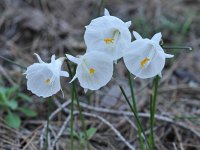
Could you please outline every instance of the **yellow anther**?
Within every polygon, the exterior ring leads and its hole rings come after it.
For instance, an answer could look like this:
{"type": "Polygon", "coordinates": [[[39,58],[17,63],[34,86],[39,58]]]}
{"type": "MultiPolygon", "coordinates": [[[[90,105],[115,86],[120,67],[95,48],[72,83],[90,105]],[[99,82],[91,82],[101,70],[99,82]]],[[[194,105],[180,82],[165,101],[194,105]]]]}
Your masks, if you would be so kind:
{"type": "Polygon", "coordinates": [[[141,61],[140,60],[140,64],[143,69],[144,67],[147,63],[148,63],[150,59],[146,57],[141,61]]]}
{"type": "Polygon", "coordinates": [[[114,41],[114,39],[112,38],[104,38],[104,42],[107,44],[115,42],[114,41]]]}
{"type": "Polygon", "coordinates": [[[51,82],[51,80],[49,78],[45,80],[46,85],[47,84],[50,84],[51,82]]]}
{"type": "Polygon", "coordinates": [[[90,68],[89,73],[90,71],[90,75],[93,75],[95,73],[95,69],[94,68],[90,68]]]}

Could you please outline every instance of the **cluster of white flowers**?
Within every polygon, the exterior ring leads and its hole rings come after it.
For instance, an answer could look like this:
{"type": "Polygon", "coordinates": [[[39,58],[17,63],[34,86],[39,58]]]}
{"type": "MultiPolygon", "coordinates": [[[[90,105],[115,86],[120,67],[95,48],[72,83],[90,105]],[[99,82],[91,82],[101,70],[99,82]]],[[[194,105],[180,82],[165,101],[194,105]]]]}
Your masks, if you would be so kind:
{"type": "MultiPolygon", "coordinates": [[[[155,34],[151,39],[143,39],[138,33],[134,31],[133,34],[136,40],[131,43],[131,33],[129,30],[130,24],[131,26],[131,21],[125,22],[118,18],[110,15],[107,9],[105,9],[104,16],[92,20],[90,24],[86,26],[86,30],[84,35],[84,39],[87,47],[86,53],[82,56],[76,57],[66,54],[67,58],[74,63],[77,64],[77,68],[76,73],[71,82],[78,78],[81,86],[86,90],[96,90],[104,86],[111,80],[113,73],[113,64],[117,62],[118,59],[123,58],[125,65],[130,72],[137,77],[145,79],[146,78],[150,78],[160,74],[161,77],[161,72],[164,67],[165,63],[165,58],[170,58],[174,55],[166,54],[162,48],[159,44],[162,35],[159,33],[155,34]]],[[[35,63],[27,68],[27,71],[25,72],[28,83],[27,82],[28,89],[38,96],[47,97],[51,96],[61,90],[60,80],[60,76],[68,77],[68,73],[65,71],[61,71],[61,66],[64,59],[62,58],[55,60],[55,55],[53,55],[51,59],[51,63],[44,63],[36,53],[37,58],[38,56],[39,63],[35,63]]]]}

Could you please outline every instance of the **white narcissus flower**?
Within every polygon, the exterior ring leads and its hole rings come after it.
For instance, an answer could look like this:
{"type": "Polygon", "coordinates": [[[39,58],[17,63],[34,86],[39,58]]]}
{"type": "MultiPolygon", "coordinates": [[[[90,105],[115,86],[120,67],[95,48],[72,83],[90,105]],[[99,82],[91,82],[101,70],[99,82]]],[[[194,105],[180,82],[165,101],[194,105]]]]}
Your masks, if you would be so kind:
{"type": "Polygon", "coordinates": [[[120,19],[114,16],[110,16],[110,15],[107,9],[105,9],[104,16],[96,18],[97,19],[92,20],[90,24],[86,26],[86,30],[84,35],[84,39],[88,49],[87,52],[90,51],[96,51],[103,52],[111,57],[112,60],[116,60],[122,57],[123,55],[123,51],[126,47],[128,45],[131,43],[131,34],[129,30],[130,24],[131,26],[131,21],[125,22],[124,22],[120,19]]]}
{"type": "Polygon", "coordinates": [[[81,86],[86,90],[88,89],[93,90],[97,90],[102,87],[106,85],[111,79],[113,74],[113,62],[108,56],[103,53],[97,52],[89,52],[84,55],[79,57],[79,58],[66,54],[67,58],[71,61],[77,64],[77,66],[76,73],[71,82],[78,78],[79,81],[81,86]]]}
{"type": "Polygon", "coordinates": [[[26,74],[27,82],[27,86],[28,90],[29,90],[36,95],[45,98],[51,96],[55,94],[59,91],[63,89],[61,89],[60,78],[61,76],[66,77],[70,76],[69,75],[68,72],[64,71],[61,71],[61,67],[63,62],[65,58],[64,57],[57,59],[55,59],[55,55],[54,54],[51,58],[51,63],[47,63],[43,62],[38,54],[34,54],[37,56],[39,63],[35,63],[28,67],[25,73],[26,74]]]}
{"type": "Polygon", "coordinates": [[[137,77],[144,78],[142,79],[148,78],[155,77],[153,76],[160,75],[161,77],[161,72],[164,67],[166,58],[172,58],[173,56],[174,55],[166,54],[163,49],[159,44],[162,35],[159,33],[155,34],[151,39],[143,39],[138,33],[134,31],[133,34],[136,39],[136,40],[131,43],[126,50],[123,57],[124,61],[125,64],[128,70],[137,77]]]}

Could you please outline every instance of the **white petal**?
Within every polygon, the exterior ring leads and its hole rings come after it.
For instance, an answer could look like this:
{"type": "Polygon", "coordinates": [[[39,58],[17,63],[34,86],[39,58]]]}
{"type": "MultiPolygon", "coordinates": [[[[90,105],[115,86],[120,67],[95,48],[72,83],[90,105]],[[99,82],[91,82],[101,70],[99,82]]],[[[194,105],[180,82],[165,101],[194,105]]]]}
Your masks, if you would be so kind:
{"type": "Polygon", "coordinates": [[[152,49],[152,46],[150,40],[144,39],[142,40],[137,40],[131,43],[131,44],[127,51],[129,50],[130,51],[126,53],[123,58],[124,58],[124,62],[128,70],[133,74],[138,77],[143,78],[150,78],[158,74],[162,71],[163,68],[165,63],[165,59],[164,52],[160,51],[156,49],[152,49]],[[145,58],[151,56],[149,52],[153,52],[153,58],[147,64],[144,68],[142,68],[140,62],[145,58]]]}
{"type": "MultiPolygon", "coordinates": [[[[28,90],[29,90],[36,95],[45,98],[57,93],[61,88],[60,81],[60,72],[62,72],[61,69],[61,62],[58,58],[58,60],[53,60],[53,63],[35,63],[27,68],[27,71],[25,72],[27,80],[27,86],[28,90]],[[47,80],[50,80],[50,83],[47,83],[47,80]]],[[[67,72],[63,71],[62,75],[67,75],[67,72]]]]}
{"type": "Polygon", "coordinates": [[[36,55],[37,59],[38,59],[39,63],[46,63],[43,61],[42,60],[38,54],[36,53],[33,54],[36,55]]]}
{"type": "Polygon", "coordinates": [[[143,39],[139,33],[135,31],[133,31],[133,34],[136,40],[143,39]]]}
{"type": "Polygon", "coordinates": [[[51,62],[55,62],[55,55],[52,55],[51,60],[51,62]]]}
{"type": "Polygon", "coordinates": [[[67,54],[66,53],[66,57],[71,61],[77,64],[79,64],[80,60],[80,58],[77,58],[71,55],[67,54]]]}
{"type": "Polygon", "coordinates": [[[60,71],[60,76],[65,77],[69,77],[69,73],[65,71],[60,71]]]}
{"type": "Polygon", "coordinates": [[[165,57],[168,58],[173,58],[174,56],[175,55],[167,54],[165,52],[165,57]]]}
{"type": "Polygon", "coordinates": [[[75,75],[69,83],[72,83],[77,77],[76,73],[75,75]]]}
{"type": "Polygon", "coordinates": [[[88,89],[86,88],[84,88],[84,93],[87,93],[88,89]]]}
{"type": "Polygon", "coordinates": [[[160,43],[162,35],[160,31],[159,33],[157,33],[150,39],[156,42],[158,45],[160,43]]]}
{"type": "Polygon", "coordinates": [[[125,23],[128,28],[131,26],[131,21],[129,21],[125,23]]]}
{"type": "Polygon", "coordinates": [[[165,58],[163,54],[159,54],[161,53],[159,51],[150,62],[148,66],[142,70],[142,71],[139,75],[140,78],[151,78],[155,76],[160,73],[163,69],[165,64],[165,58]]]}
{"type": "Polygon", "coordinates": [[[68,77],[68,72],[64,71],[61,71],[61,68],[63,63],[64,57],[61,57],[61,58],[54,60],[52,60],[54,61],[48,64],[47,65],[47,66],[53,73],[55,77],[56,75],[56,77],[60,78],[60,76],[68,77]]]}
{"type": "Polygon", "coordinates": [[[45,66],[48,64],[44,63],[40,64],[42,63],[35,63],[31,65],[32,66],[27,67],[27,69],[25,73],[26,75],[30,75],[30,74],[38,72],[42,70],[42,67],[40,66],[45,66]]]}
{"type": "Polygon", "coordinates": [[[80,83],[80,85],[84,88],[92,90],[96,90],[104,86],[111,80],[113,72],[113,62],[109,57],[104,54],[97,52],[89,52],[91,53],[87,53],[84,57],[83,55],[83,62],[79,65],[78,65],[76,74],[80,83]],[[89,68],[90,70],[92,67],[95,71],[94,74],[91,75],[89,72],[89,68]]]}
{"type": "Polygon", "coordinates": [[[61,67],[63,62],[58,59],[48,64],[48,68],[53,72],[55,76],[59,77],[60,75],[61,67]]]}
{"type": "Polygon", "coordinates": [[[109,12],[105,7],[104,12],[104,16],[110,16],[110,13],[109,12]]]}
{"type": "Polygon", "coordinates": [[[162,77],[162,73],[161,71],[158,75],[160,76],[161,79],[162,77]]]}
{"type": "Polygon", "coordinates": [[[55,79],[52,85],[51,90],[51,94],[53,95],[57,93],[57,92],[61,90],[60,78],[59,77],[55,77],[55,79]]]}
{"type": "Polygon", "coordinates": [[[87,27],[84,35],[84,39],[87,46],[87,52],[96,51],[106,53],[104,54],[109,55],[112,60],[116,60],[122,57],[123,53],[123,51],[127,45],[131,42],[131,34],[127,26],[123,21],[116,17],[112,16],[102,16],[104,17],[100,17],[93,20],[91,22],[87,27]],[[104,41],[105,38],[114,38],[114,33],[115,35],[116,31],[119,31],[120,34],[118,35],[113,43],[109,43],[109,44],[104,41]]]}
{"type": "Polygon", "coordinates": [[[45,81],[48,79],[52,79],[53,75],[52,71],[46,67],[45,66],[41,66],[42,70],[40,72],[30,73],[32,74],[27,74],[27,87],[29,91],[30,89],[30,91],[38,96],[41,96],[45,98],[46,97],[52,96],[56,92],[52,92],[51,86],[50,84],[46,84],[45,81]]]}

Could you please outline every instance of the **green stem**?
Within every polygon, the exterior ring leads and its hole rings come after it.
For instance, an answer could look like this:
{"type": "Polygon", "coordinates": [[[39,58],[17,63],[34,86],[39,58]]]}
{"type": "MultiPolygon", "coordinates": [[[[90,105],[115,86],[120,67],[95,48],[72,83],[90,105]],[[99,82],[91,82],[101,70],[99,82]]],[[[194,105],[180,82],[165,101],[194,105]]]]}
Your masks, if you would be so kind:
{"type": "Polygon", "coordinates": [[[73,129],[74,125],[74,118],[73,114],[74,110],[74,96],[75,94],[74,89],[74,85],[72,85],[71,92],[71,97],[70,112],[71,117],[70,128],[70,149],[73,150],[74,150],[74,127],[73,129]]]}
{"type": "MultiPolygon", "coordinates": [[[[77,102],[77,106],[78,108],[81,121],[81,123],[83,127],[83,131],[86,139],[87,145],[88,150],[92,150],[91,149],[89,142],[88,136],[86,130],[85,122],[84,117],[82,113],[81,106],[80,108],[80,103],[78,98],[78,94],[77,93],[76,88],[74,89],[75,93],[75,98],[77,102]]],[[[75,82],[72,83],[75,84],[75,82]]]]}
{"type": "Polygon", "coordinates": [[[130,108],[133,113],[137,123],[140,128],[143,135],[145,139],[145,141],[146,141],[149,149],[152,150],[150,145],[148,141],[149,140],[146,140],[147,139],[143,128],[142,127],[141,123],[138,116],[137,117],[136,113],[128,99],[128,98],[123,88],[121,88],[123,87],[119,85],[119,87],[122,93],[130,108]]]}
{"type": "MultiPolygon", "coordinates": [[[[132,105],[134,110],[137,117],[138,118],[139,118],[138,115],[137,107],[135,97],[133,86],[133,82],[132,81],[130,72],[128,71],[129,86],[130,88],[132,100],[132,105]]],[[[140,146],[141,146],[141,150],[144,150],[144,146],[142,134],[141,129],[138,123],[137,124],[138,131],[140,146]]]]}
{"type": "MultiPolygon", "coordinates": [[[[71,91],[71,97],[70,112],[71,117],[70,122],[70,149],[73,150],[74,150],[74,127],[73,129],[74,125],[74,118],[73,114],[74,110],[74,102],[75,92],[74,88],[75,90],[75,86],[76,85],[72,84],[71,91]]],[[[69,64],[67,60],[67,66],[69,71],[69,75],[71,79],[73,78],[73,74],[72,72],[69,64]]]]}
{"type": "Polygon", "coordinates": [[[189,46],[184,47],[183,45],[183,47],[179,46],[162,46],[163,49],[181,49],[192,50],[192,47],[187,47],[189,46]]]}
{"type": "Polygon", "coordinates": [[[97,17],[101,16],[101,9],[102,9],[104,4],[104,0],[101,0],[100,3],[98,11],[98,15],[97,13],[98,16],[97,17]]]}
{"type": "Polygon", "coordinates": [[[5,57],[0,55],[0,58],[6,61],[19,67],[25,70],[26,70],[26,67],[23,66],[15,62],[14,61],[7,58],[5,58],[5,57]]]}
{"type": "MultiPolygon", "coordinates": [[[[76,87],[75,81],[73,81],[72,84],[73,88],[72,90],[74,94],[73,97],[73,104],[74,102],[74,98],[76,99],[79,112],[80,117],[81,119],[81,123],[83,127],[84,134],[86,139],[87,145],[88,150],[92,150],[91,149],[89,142],[88,136],[86,130],[85,122],[84,119],[80,105],[80,102],[79,101],[77,92],[76,87]]],[[[69,71],[70,78],[72,79],[75,73],[76,67],[74,67],[74,73],[72,73],[71,68],[68,62],[67,63],[67,64],[69,71]]]]}
{"type": "Polygon", "coordinates": [[[158,87],[159,77],[158,74],[155,78],[154,83],[154,93],[153,98],[151,95],[150,110],[150,129],[149,142],[152,147],[153,150],[155,144],[154,141],[154,135],[153,131],[154,132],[153,130],[155,122],[155,117],[156,105],[157,101],[158,87]]]}
{"type": "Polygon", "coordinates": [[[47,110],[48,108],[47,113],[48,116],[47,121],[46,134],[45,148],[45,150],[48,150],[49,145],[48,140],[48,138],[49,134],[48,136],[49,132],[49,127],[50,119],[49,121],[50,109],[50,99],[46,100],[48,101],[47,106],[47,110]]]}
{"type": "Polygon", "coordinates": [[[154,127],[153,122],[153,97],[150,93],[150,129],[149,138],[149,142],[152,148],[154,147],[154,142],[153,137],[154,139],[153,130],[153,125],[154,127]]]}

